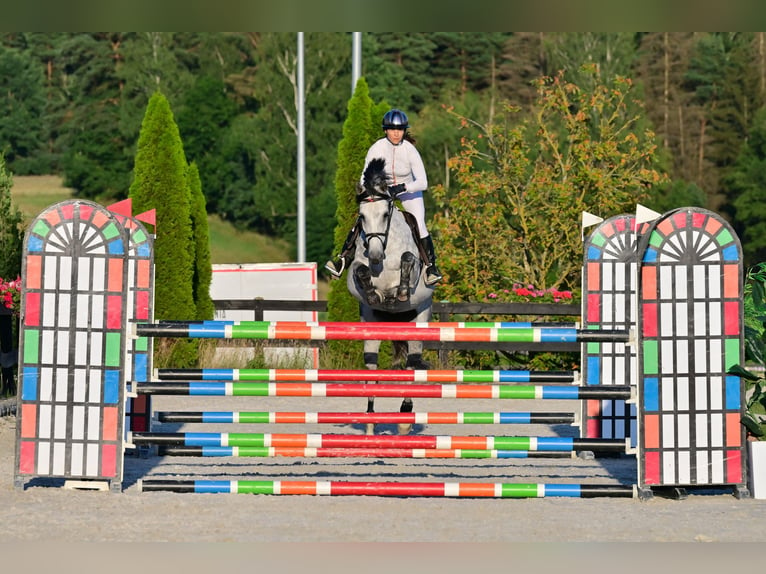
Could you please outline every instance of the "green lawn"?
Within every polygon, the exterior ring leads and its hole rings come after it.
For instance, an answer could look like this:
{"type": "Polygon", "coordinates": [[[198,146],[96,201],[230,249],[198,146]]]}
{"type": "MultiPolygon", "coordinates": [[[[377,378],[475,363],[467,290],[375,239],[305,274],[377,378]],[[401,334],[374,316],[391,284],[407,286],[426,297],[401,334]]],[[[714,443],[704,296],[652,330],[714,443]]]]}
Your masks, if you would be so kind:
{"type": "MultiPolygon", "coordinates": [[[[285,241],[267,237],[253,232],[239,231],[215,215],[210,215],[209,220],[211,255],[212,263],[270,263],[291,261],[289,246],[285,241]]],[[[72,190],[63,186],[60,176],[44,175],[46,176],[13,176],[12,200],[14,204],[22,213],[28,222],[49,206],[72,197],[72,190]]]]}

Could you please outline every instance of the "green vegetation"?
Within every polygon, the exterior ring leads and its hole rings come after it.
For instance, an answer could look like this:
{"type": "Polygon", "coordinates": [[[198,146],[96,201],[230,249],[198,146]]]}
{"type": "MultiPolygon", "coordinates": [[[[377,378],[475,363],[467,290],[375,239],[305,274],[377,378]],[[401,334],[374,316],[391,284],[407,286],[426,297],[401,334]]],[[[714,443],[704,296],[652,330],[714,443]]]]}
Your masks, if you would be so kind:
{"type": "MultiPolygon", "coordinates": [[[[337,224],[334,229],[334,246],[333,255],[340,252],[348,233],[355,222],[358,211],[356,200],[356,189],[364,164],[367,150],[379,135],[379,130],[373,130],[373,125],[379,121],[374,112],[374,105],[370,97],[366,81],[361,77],[355,87],[354,93],[348,104],[348,115],[343,127],[343,137],[338,145],[337,168],[335,179],[336,209],[335,220],[337,224]]],[[[328,315],[332,321],[359,321],[359,304],[347,290],[345,273],[341,280],[331,281],[328,299],[328,315]]],[[[329,346],[336,354],[346,353],[350,356],[361,356],[362,343],[352,341],[332,341],[329,346]]]]}
{"type": "MultiPolygon", "coordinates": [[[[211,259],[213,264],[268,263],[289,261],[290,246],[286,241],[273,238],[255,232],[239,230],[230,223],[222,220],[219,215],[208,215],[208,222],[210,237],[211,259]]],[[[61,176],[44,175],[42,176],[14,176],[11,194],[13,203],[22,213],[25,225],[48,206],[73,197],[73,190],[64,186],[61,176]]]]}
{"type": "Polygon", "coordinates": [[[289,244],[285,241],[250,231],[243,231],[236,228],[230,223],[224,221],[217,215],[208,215],[211,252],[211,259],[214,264],[257,263],[285,262],[291,260],[288,254],[290,249],[289,244]]]}
{"type": "MultiPolygon", "coordinates": [[[[659,212],[694,204],[724,214],[741,238],[747,266],[764,254],[761,209],[766,169],[762,144],[765,106],[766,32],[657,32],[363,33],[363,102],[350,100],[350,33],[306,33],[305,52],[307,260],[323,264],[346,234],[352,209],[347,200],[360,165],[357,153],[379,134],[380,101],[407,111],[428,173],[427,216],[447,279],[437,290],[437,297],[471,301],[516,282],[539,286],[576,287],[580,256],[572,256],[581,208],[605,217],[633,210],[637,201],[659,212]]],[[[187,164],[196,164],[208,215],[211,262],[290,261],[296,256],[297,59],[295,33],[60,32],[0,33],[0,144],[14,178],[45,173],[59,175],[75,196],[107,205],[128,196],[142,149],[139,135],[154,93],[160,90],[178,119],[177,130],[187,164]],[[221,242],[218,224],[233,224],[239,231],[221,242]]],[[[48,197],[34,208],[20,206],[26,217],[55,202],[48,197]]],[[[195,249],[176,246],[179,262],[195,249]]],[[[177,177],[175,168],[152,175],[177,177]]],[[[159,219],[160,229],[177,231],[159,219]]],[[[349,311],[339,303],[338,317],[349,311]]]]}
{"type": "MultiPolygon", "coordinates": [[[[348,106],[348,115],[343,127],[343,137],[338,146],[337,168],[335,182],[337,210],[335,216],[336,225],[334,229],[334,246],[333,255],[339,253],[352,226],[355,222],[358,210],[356,200],[356,188],[363,168],[367,150],[380,134],[380,130],[376,130],[373,135],[372,125],[380,121],[378,117],[373,117],[374,105],[370,98],[366,81],[360,77],[348,106]]],[[[359,319],[358,302],[348,293],[345,280],[331,282],[328,303],[328,311],[333,321],[354,321],[359,319]]]]}
{"type": "Polygon", "coordinates": [[[490,293],[513,284],[531,284],[540,289],[555,288],[577,289],[581,283],[582,249],[580,218],[582,212],[616,214],[630,212],[647,199],[652,186],[666,181],[659,171],[653,132],[641,129],[640,115],[631,112],[635,107],[630,81],[619,77],[607,83],[601,81],[594,66],[581,70],[584,88],[567,82],[562,75],[540,79],[534,108],[538,111],[532,118],[518,118],[520,109],[507,103],[488,124],[480,126],[477,136],[463,138],[461,152],[450,164],[457,174],[458,190],[437,186],[432,191],[438,207],[433,226],[444,254],[442,269],[448,278],[439,288],[440,297],[453,301],[482,300],[490,293]]]}
{"type": "Polygon", "coordinates": [[[156,208],[156,226],[158,231],[154,244],[155,280],[155,301],[154,314],[157,320],[184,320],[197,315],[192,284],[195,254],[191,213],[191,196],[187,176],[188,168],[179,132],[168,101],[160,92],[155,92],[149,102],[141,129],[135,161],[134,176],[129,195],[132,200],[134,212],[139,213],[156,208]]]}
{"type": "Polygon", "coordinates": [[[728,373],[740,376],[744,382],[745,387],[746,409],[741,421],[746,428],[748,436],[756,440],[766,440],[766,376],[763,371],[766,366],[766,261],[755,266],[748,271],[745,284],[744,308],[745,330],[745,365],[734,365],[728,373]]]}
{"type": "Polygon", "coordinates": [[[212,280],[212,266],[210,254],[210,240],[205,201],[201,188],[199,173],[196,163],[192,163],[187,169],[186,176],[190,195],[191,205],[190,215],[192,224],[192,240],[195,256],[192,279],[192,290],[196,308],[196,320],[212,320],[216,312],[210,294],[210,287],[212,280]]]}
{"type": "Polygon", "coordinates": [[[23,216],[13,202],[11,192],[13,183],[11,174],[7,171],[4,158],[0,154],[0,280],[14,281],[21,271],[21,263],[23,244],[23,230],[22,226],[23,216]]]}
{"type": "MultiPolygon", "coordinates": [[[[285,32],[0,32],[0,145],[13,175],[56,174],[80,197],[106,204],[127,197],[141,124],[151,94],[161,89],[174,109],[187,160],[197,164],[208,211],[244,230],[254,231],[287,242],[293,255],[296,238],[297,50],[295,33],[285,32]]],[[[641,116],[631,128],[638,136],[648,128],[656,134],[658,168],[670,181],[652,186],[643,204],[659,212],[687,205],[700,205],[724,215],[745,239],[757,213],[760,167],[752,156],[740,158],[745,143],[753,142],[758,113],[766,103],[764,32],[365,32],[362,36],[363,70],[371,100],[407,110],[432,189],[439,184],[452,194],[461,184],[450,164],[462,152],[462,137],[474,138],[497,119],[506,101],[519,108],[512,122],[530,121],[538,112],[538,80],[564,73],[563,81],[591,94],[596,83],[608,85],[620,76],[635,86],[624,117],[641,116]],[[584,70],[584,63],[598,67],[596,77],[584,70]],[[734,201],[745,192],[749,196],[736,206],[734,201]]],[[[333,251],[338,147],[347,118],[351,75],[351,33],[313,32],[304,37],[306,176],[306,258],[321,264],[333,251]]],[[[449,213],[426,194],[428,216],[449,213]]],[[[755,251],[744,244],[746,264],[762,260],[755,251]]],[[[434,237],[441,257],[449,256],[434,237]]],[[[598,216],[615,215],[599,209],[598,216]]]]}
{"type": "Polygon", "coordinates": [[[14,175],[11,195],[13,203],[21,212],[26,225],[47,207],[64,200],[72,198],[74,190],[63,185],[62,177],[55,175],[40,175],[24,176],[14,175]]]}

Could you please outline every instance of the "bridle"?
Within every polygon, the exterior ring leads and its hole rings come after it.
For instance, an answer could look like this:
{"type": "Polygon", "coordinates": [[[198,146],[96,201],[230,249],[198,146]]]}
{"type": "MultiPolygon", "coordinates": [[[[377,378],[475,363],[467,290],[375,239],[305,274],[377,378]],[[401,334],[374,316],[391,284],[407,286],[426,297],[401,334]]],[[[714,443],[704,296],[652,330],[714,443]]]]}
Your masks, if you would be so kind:
{"type": "Polygon", "coordinates": [[[386,250],[394,205],[394,199],[390,194],[381,192],[375,189],[371,190],[366,190],[358,195],[358,203],[367,202],[388,201],[388,218],[385,232],[377,232],[369,233],[362,227],[363,236],[362,239],[365,250],[369,249],[369,239],[376,237],[381,240],[384,252],[386,250]]]}

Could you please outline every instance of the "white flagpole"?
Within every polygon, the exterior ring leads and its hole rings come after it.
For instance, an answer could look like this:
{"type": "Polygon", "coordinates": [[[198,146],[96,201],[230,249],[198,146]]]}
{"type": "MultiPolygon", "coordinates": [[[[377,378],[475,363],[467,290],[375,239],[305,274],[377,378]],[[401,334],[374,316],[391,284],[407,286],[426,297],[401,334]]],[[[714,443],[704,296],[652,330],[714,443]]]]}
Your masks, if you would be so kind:
{"type": "Polygon", "coordinates": [[[298,32],[297,41],[297,120],[298,130],[297,171],[298,194],[297,207],[297,262],[305,262],[306,256],[305,223],[305,118],[304,85],[304,53],[303,32],[298,32]]]}

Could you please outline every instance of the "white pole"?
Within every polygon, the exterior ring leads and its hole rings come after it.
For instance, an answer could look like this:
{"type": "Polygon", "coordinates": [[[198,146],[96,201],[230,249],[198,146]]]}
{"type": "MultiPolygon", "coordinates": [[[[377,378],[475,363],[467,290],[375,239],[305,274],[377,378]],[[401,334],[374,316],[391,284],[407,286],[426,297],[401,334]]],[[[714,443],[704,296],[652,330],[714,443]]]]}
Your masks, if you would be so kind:
{"type": "Polygon", "coordinates": [[[304,56],[303,33],[298,31],[297,40],[297,113],[298,135],[297,166],[298,199],[297,206],[297,262],[305,262],[306,256],[305,223],[305,128],[304,75],[304,56]]]}
{"type": "Polygon", "coordinates": [[[361,75],[361,48],[362,32],[352,32],[352,80],[351,91],[353,96],[358,79],[361,75]]]}

